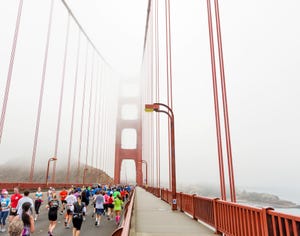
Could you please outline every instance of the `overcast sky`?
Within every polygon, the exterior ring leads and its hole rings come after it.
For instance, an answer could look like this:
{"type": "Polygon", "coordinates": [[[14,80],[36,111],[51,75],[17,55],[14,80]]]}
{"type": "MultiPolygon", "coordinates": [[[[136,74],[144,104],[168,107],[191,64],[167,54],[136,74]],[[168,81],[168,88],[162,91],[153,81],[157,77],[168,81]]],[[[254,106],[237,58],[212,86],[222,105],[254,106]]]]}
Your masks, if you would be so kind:
{"type": "MultiPolygon", "coordinates": [[[[220,1],[220,10],[230,123],[236,186],[239,188],[272,191],[283,197],[294,200],[300,197],[300,190],[296,187],[300,176],[299,168],[300,112],[300,70],[300,26],[300,2],[296,0],[264,0],[238,1],[220,1]]],[[[176,132],[177,181],[179,184],[200,183],[218,184],[217,148],[213,104],[213,97],[207,24],[206,1],[188,0],[171,0],[171,19],[174,105],[176,132]]],[[[110,1],[94,0],[77,1],[69,0],[68,2],[81,23],[106,59],[123,78],[136,78],[140,72],[142,60],[142,52],[147,5],[147,0],[110,1]]],[[[17,1],[6,0],[0,2],[0,44],[1,56],[6,55],[5,60],[0,61],[0,73],[1,81],[6,80],[7,60],[11,37],[4,41],[2,34],[12,35],[16,12],[17,1]]],[[[37,4],[38,0],[24,1],[24,19],[29,18],[43,6],[45,16],[49,7],[49,1],[37,4]]],[[[164,18],[164,1],[160,1],[159,14],[162,39],[160,45],[162,65],[161,70],[161,79],[165,78],[164,38],[163,34],[164,18]]],[[[62,11],[56,15],[57,24],[61,23],[63,28],[66,17],[62,11]]],[[[29,31],[22,34],[37,41],[38,35],[29,31]]],[[[47,17],[39,16],[42,21],[47,22],[47,17]]],[[[1,82],[1,97],[3,93],[3,82],[1,82]]],[[[73,39],[77,35],[74,30],[73,39]]],[[[162,177],[167,178],[162,172],[162,177]]]]}

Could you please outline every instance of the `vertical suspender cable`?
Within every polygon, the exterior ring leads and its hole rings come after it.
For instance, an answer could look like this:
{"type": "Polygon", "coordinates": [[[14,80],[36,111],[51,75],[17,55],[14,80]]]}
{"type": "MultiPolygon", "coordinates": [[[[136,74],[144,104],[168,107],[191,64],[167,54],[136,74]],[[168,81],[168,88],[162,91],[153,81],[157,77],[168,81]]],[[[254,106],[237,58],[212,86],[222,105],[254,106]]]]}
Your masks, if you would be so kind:
{"type": "Polygon", "coordinates": [[[94,162],[94,157],[95,151],[94,153],[95,143],[95,139],[96,123],[96,117],[98,101],[98,92],[99,78],[99,63],[97,63],[97,69],[96,78],[97,82],[96,83],[95,96],[94,100],[95,100],[94,104],[94,108],[93,123],[93,133],[92,148],[91,165],[93,168],[95,167],[94,162]]]}
{"type": "Polygon", "coordinates": [[[226,200],[226,193],[224,175],[224,166],[223,161],[222,142],[221,137],[220,118],[219,112],[218,93],[217,83],[216,68],[215,59],[214,44],[213,31],[212,22],[211,7],[210,0],[207,0],[208,23],[209,30],[210,50],[211,55],[212,77],[213,84],[214,102],[215,113],[216,127],[217,138],[218,148],[219,172],[220,174],[220,182],[221,194],[222,200],[226,200]]]}
{"type": "Polygon", "coordinates": [[[216,24],[217,32],[218,44],[219,60],[220,70],[220,74],[222,93],[223,108],[224,118],[225,127],[226,141],[227,154],[228,162],[228,169],[230,185],[230,190],[231,200],[232,202],[236,202],[235,188],[234,179],[233,167],[232,158],[231,142],[230,133],[229,123],[228,110],[227,99],[226,88],[225,77],[224,66],[223,53],[222,44],[221,29],[220,22],[219,9],[218,0],[214,0],[215,6],[215,10],[216,24]]]}
{"type": "Polygon", "coordinates": [[[21,18],[23,2],[23,0],[20,0],[19,2],[18,11],[15,29],[13,41],[12,50],[11,52],[9,65],[7,78],[5,92],[3,102],[1,115],[0,122],[0,143],[1,143],[4,125],[5,118],[7,105],[10,87],[12,74],[13,70],[15,54],[17,45],[17,41],[18,37],[19,29],[21,18]]]}
{"type": "Polygon", "coordinates": [[[105,102],[105,98],[104,94],[105,88],[104,89],[105,83],[104,79],[102,85],[101,105],[101,131],[100,140],[101,146],[100,144],[101,165],[100,165],[102,170],[104,170],[104,157],[105,159],[104,152],[104,140],[105,142],[104,135],[104,130],[105,112],[104,106],[105,102]]]}
{"type": "MultiPolygon", "coordinates": [[[[166,69],[167,87],[167,105],[170,106],[169,101],[170,101],[169,80],[170,80],[169,75],[169,42],[168,37],[169,39],[168,29],[169,25],[168,24],[168,0],[165,0],[165,8],[166,34],[166,69]]],[[[168,154],[169,160],[168,158],[169,170],[169,189],[171,189],[171,149],[171,142],[170,137],[171,133],[170,128],[170,120],[168,120],[168,154]]]]}
{"type": "Polygon", "coordinates": [[[167,5],[168,11],[168,17],[167,22],[168,20],[168,41],[169,63],[168,62],[169,66],[169,99],[168,104],[169,104],[171,109],[173,109],[173,100],[172,83],[172,52],[171,47],[172,49],[171,42],[171,31],[170,14],[170,0],[166,0],[168,1],[168,7],[167,5]]]}
{"type": "Polygon", "coordinates": [[[102,98],[101,100],[102,95],[101,91],[102,83],[102,70],[101,70],[99,79],[100,81],[99,85],[99,89],[98,106],[97,125],[97,130],[96,153],[96,167],[97,169],[101,169],[100,164],[100,160],[98,159],[102,156],[101,155],[99,156],[100,137],[101,117],[101,104],[102,98]]]}
{"type": "MultiPolygon", "coordinates": [[[[156,60],[155,58],[156,65],[155,63],[156,75],[156,93],[155,98],[156,96],[156,102],[160,102],[160,95],[159,68],[159,36],[158,17],[158,0],[155,0],[155,55],[156,60]]],[[[160,188],[160,114],[158,111],[156,114],[156,155],[157,175],[157,187],[160,188]]]]}
{"type": "Polygon", "coordinates": [[[100,152],[101,158],[100,167],[103,171],[104,169],[104,152],[103,148],[104,142],[104,118],[105,113],[104,106],[104,90],[105,92],[104,86],[104,82],[106,81],[103,81],[102,86],[102,92],[103,90],[101,97],[101,117],[100,134],[100,143],[101,143],[100,148],[100,152]]]}
{"type": "Polygon", "coordinates": [[[88,56],[88,49],[89,43],[87,39],[86,53],[85,64],[84,80],[83,91],[82,103],[81,120],[80,130],[79,147],[78,159],[77,166],[77,183],[79,183],[80,171],[80,166],[81,154],[82,144],[83,126],[84,116],[85,100],[86,88],[87,74],[88,56]]]}
{"type": "Polygon", "coordinates": [[[89,100],[89,108],[88,119],[87,136],[86,153],[85,169],[86,167],[87,169],[88,163],[89,145],[90,135],[90,129],[91,111],[92,103],[93,89],[94,65],[94,59],[95,55],[93,51],[92,60],[91,78],[90,95],[89,100]]]}
{"type": "MultiPolygon", "coordinates": [[[[154,62],[153,64],[154,56],[154,51],[153,53],[154,47],[154,43],[153,36],[154,30],[153,17],[154,15],[152,10],[151,13],[151,52],[151,74],[150,81],[151,91],[150,95],[151,95],[150,101],[153,101],[153,89],[154,85],[153,76],[153,70],[154,62]]],[[[155,162],[154,161],[154,128],[153,126],[154,122],[154,118],[152,114],[151,118],[150,123],[151,121],[151,151],[152,167],[151,172],[152,170],[151,177],[151,186],[154,186],[154,166],[155,162]]]]}
{"type": "MultiPolygon", "coordinates": [[[[172,96],[173,98],[172,89],[172,61],[171,56],[172,58],[171,47],[171,38],[170,11],[170,2],[169,0],[165,0],[166,21],[166,50],[167,70],[167,104],[172,110],[173,108],[173,101],[172,96]]],[[[169,175],[170,179],[169,180],[169,185],[171,189],[171,162],[171,141],[170,143],[171,137],[171,130],[170,126],[171,126],[170,120],[168,120],[168,131],[169,137],[168,141],[169,159],[169,175]]]]}
{"type": "Polygon", "coordinates": [[[44,89],[44,84],[45,82],[47,65],[48,55],[49,44],[51,32],[52,19],[53,11],[54,0],[52,0],[51,3],[50,11],[49,15],[48,28],[46,43],[45,49],[43,66],[42,77],[41,85],[40,90],[39,100],[37,116],[35,132],[33,150],[31,164],[31,168],[30,172],[29,181],[32,182],[33,180],[35,162],[37,145],[38,137],[39,133],[40,119],[42,106],[44,89]]]}
{"type": "Polygon", "coordinates": [[[76,66],[75,77],[73,94],[73,98],[72,113],[71,124],[70,133],[70,137],[68,155],[68,162],[66,179],[66,183],[69,183],[70,175],[70,170],[71,156],[72,150],[73,134],[74,122],[74,118],[76,102],[77,90],[78,76],[79,62],[80,46],[80,42],[81,36],[80,38],[81,33],[79,29],[78,32],[78,42],[77,49],[76,66]]]}
{"type": "Polygon", "coordinates": [[[104,128],[103,133],[103,157],[104,155],[103,162],[103,169],[104,169],[106,173],[107,171],[107,107],[105,105],[107,103],[104,103],[104,108],[105,112],[104,111],[103,128],[104,128]]]}
{"type": "MultiPolygon", "coordinates": [[[[70,23],[70,14],[68,14],[67,29],[67,31],[65,41],[64,55],[63,64],[62,77],[60,94],[59,107],[57,124],[56,135],[55,147],[54,152],[54,156],[57,157],[58,145],[59,141],[60,129],[61,117],[62,109],[62,105],[64,93],[65,72],[66,68],[66,64],[68,53],[68,47],[70,23]]],[[[55,182],[56,172],[56,162],[54,162],[53,165],[52,182],[55,182]]]]}

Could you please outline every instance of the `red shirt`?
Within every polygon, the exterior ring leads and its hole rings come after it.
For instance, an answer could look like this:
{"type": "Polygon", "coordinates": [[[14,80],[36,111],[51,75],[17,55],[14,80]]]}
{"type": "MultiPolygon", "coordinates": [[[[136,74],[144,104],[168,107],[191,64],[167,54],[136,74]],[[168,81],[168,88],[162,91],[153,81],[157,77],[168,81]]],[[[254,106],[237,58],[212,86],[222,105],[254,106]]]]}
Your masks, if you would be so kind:
{"type": "Polygon", "coordinates": [[[60,197],[62,201],[66,199],[65,198],[68,196],[68,192],[65,190],[64,190],[60,192],[60,197]]]}
{"type": "Polygon", "coordinates": [[[19,194],[15,194],[11,195],[11,206],[12,208],[16,208],[18,204],[18,202],[23,196],[22,195],[18,193],[19,194]]]}
{"type": "Polygon", "coordinates": [[[108,204],[112,204],[114,200],[113,201],[113,197],[109,197],[107,201],[108,204]]]}

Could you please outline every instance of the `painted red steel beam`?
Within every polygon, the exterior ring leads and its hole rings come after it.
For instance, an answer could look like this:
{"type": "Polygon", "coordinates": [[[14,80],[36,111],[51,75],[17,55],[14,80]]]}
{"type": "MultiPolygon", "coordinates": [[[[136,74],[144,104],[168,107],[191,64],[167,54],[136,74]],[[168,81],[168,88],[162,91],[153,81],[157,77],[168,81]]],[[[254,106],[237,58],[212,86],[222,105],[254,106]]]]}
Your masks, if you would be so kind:
{"type": "Polygon", "coordinates": [[[86,90],[87,73],[88,57],[88,51],[89,43],[87,39],[86,44],[86,48],[85,65],[84,80],[83,90],[81,115],[80,133],[79,143],[79,147],[77,165],[77,182],[79,182],[80,170],[80,164],[82,145],[83,128],[84,118],[85,98],[86,90]]]}
{"type": "MultiPolygon", "coordinates": [[[[160,69],[159,64],[159,25],[158,17],[159,15],[158,8],[158,0],[155,0],[155,57],[155,64],[156,88],[155,93],[156,91],[156,101],[160,101],[160,84],[159,79],[160,81],[159,73],[160,69]]],[[[160,187],[160,115],[158,112],[156,115],[156,156],[157,180],[157,187],[160,187]]]]}
{"type": "Polygon", "coordinates": [[[230,190],[231,200],[232,202],[236,202],[235,184],[234,181],[234,172],[232,160],[232,156],[231,141],[229,123],[228,107],[227,98],[226,85],[225,78],[224,63],[223,54],[222,43],[221,28],[220,24],[219,7],[218,0],[215,0],[215,12],[216,22],[217,34],[218,44],[219,60],[220,74],[222,93],[223,108],[224,118],[225,128],[226,140],[226,144],[228,163],[228,169],[230,184],[230,190]]]}
{"type": "Polygon", "coordinates": [[[4,96],[0,121],[0,143],[1,143],[4,125],[8,100],[10,87],[13,70],[15,54],[16,52],[17,43],[19,30],[21,19],[22,12],[23,0],[20,0],[19,3],[18,9],[17,18],[16,22],[14,35],[12,48],[11,52],[9,65],[7,78],[4,96]]]}
{"type": "Polygon", "coordinates": [[[211,57],[212,79],[213,84],[214,104],[215,116],[216,126],[217,144],[218,152],[219,170],[220,178],[220,182],[221,198],[226,201],[226,192],[225,184],[224,165],[223,156],[222,145],[221,130],[220,119],[218,97],[217,79],[216,70],[216,66],[215,57],[214,46],[213,29],[212,22],[211,3],[210,5],[211,0],[207,0],[208,23],[209,32],[210,50],[211,57]]]}
{"type": "Polygon", "coordinates": [[[72,151],[73,137],[74,119],[76,102],[77,92],[78,74],[79,65],[79,61],[81,37],[80,38],[81,33],[79,29],[78,32],[78,41],[77,46],[76,65],[75,77],[74,86],[73,95],[72,114],[70,132],[70,137],[68,153],[68,162],[66,178],[66,183],[70,182],[69,181],[70,173],[71,153],[72,151]]]}
{"type": "Polygon", "coordinates": [[[33,150],[31,164],[31,168],[30,172],[29,181],[32,182],[33,180],[34,171],[36,154],[37,145],[39,133],[40,121],[42,106],[43,101],[44,87],[46,75],[48,57],[49,43],[50,39],[52,22],[53,10],[54,0],[52,0],[51,3],[49,16],[48,25],[47,37],[46,41],[44,57],[43,65],[42,78],[40,89],[39,99],[37,116],[34,140],[33,150]]]}
{"type": "MultiPolygon", "coordinates": [[[[60,131],[61,117],[64,94],[65,77],[66,65],[66,64],[68,53],[69,34],[70,30],[70,14],[68,14],[67,25],[67,31],[65,40],[64,55],[63,63],[62,76],[60,94],[59,105],[57,121],[56,137],[55,144],[54,152],[54,156],[57,157],[58,147],[60,131]]],[[[55,161],[53,165],[52,178],[52,182],[55,182],[56,172],[56,163],[55,161]]]]}

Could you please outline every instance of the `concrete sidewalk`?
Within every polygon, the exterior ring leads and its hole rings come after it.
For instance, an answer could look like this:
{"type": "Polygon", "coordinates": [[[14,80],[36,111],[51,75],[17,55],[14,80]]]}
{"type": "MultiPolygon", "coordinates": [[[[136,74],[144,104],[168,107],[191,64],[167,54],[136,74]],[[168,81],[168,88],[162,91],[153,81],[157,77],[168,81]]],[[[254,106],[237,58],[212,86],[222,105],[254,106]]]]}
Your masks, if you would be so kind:
{"type": "Polygon", "coordinates": [[[179,211],[172,211],[171,206],[166,203],[160,199],[149,193],[143,189],[138,187],[136,189],[136,193],[134,209],[131,227],[130,236],[145,236],[152,235],[157,236],[161,235],[165,236],[178,235],[200,235],[202,236],[215,235],[213,231],[207,228],[197,221],[194,220],[190,217],[183,213],[179,211]]]}

